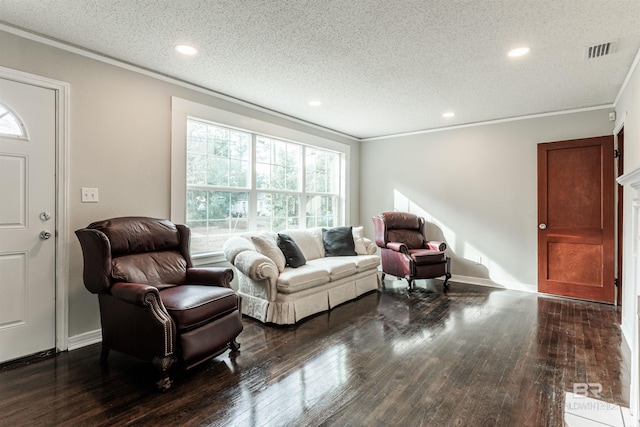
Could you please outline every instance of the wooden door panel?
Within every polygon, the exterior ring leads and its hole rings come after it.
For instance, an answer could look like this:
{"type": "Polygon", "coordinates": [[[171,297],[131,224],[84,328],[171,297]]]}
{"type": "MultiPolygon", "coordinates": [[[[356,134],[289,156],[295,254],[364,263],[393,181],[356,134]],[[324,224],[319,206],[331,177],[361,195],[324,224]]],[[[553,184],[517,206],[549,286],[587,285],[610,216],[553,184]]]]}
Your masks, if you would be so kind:
{"type": "Polygon", "coordinates": [[[546,188],[548,192],[547,201],[548,205],[547,212],[547,225],[557,228],[565,227],[578,228],[583,228],[587,227],[601,229],[602,222],[600,197],[591,197],[592,194],[600,194],[602,190],[599,170],[600,166],[601,151],[600,146],[577,149],[559,149],[547,151],[547,174],[560,183],[580,182],[580,186],[566,185],[550,185],[546,188]]]}
{"type": "Polygon", "coordinates": [[[601,266],[603,261],[601,245],[552,242],[548,242],[548,255],[547,280],[549,281],[574,283],[584,285],[599,286],[602,282],[602,271],[601,266]]]}
{"type": "Polygon", "coordinates": [[[604,302],[613,303],[615,295],[614,273],[614,177],[613,136],[538,144],[538,213],[540,228],[538,232],[538,288],[540,292],[604,302]]]}

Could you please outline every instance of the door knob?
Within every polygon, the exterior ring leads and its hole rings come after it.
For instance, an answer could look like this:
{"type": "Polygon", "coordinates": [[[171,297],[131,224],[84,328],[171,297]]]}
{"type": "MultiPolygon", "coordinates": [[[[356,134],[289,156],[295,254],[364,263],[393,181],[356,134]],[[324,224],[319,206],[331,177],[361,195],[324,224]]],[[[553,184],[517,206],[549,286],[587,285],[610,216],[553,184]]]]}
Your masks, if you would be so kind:
{"type": "Polygon", "coordinates": [[[39,235],[40,239],[45,240],[49,240],[47,239],[51,238],[52,234],[51,232],[47,230],[42,230],[39,235]]]}
{"type": "Polygon", "coordinates": [[[539,225],[539,229],[544,230],[547,228],[547,225],[543,223],[542,223],[540,224],[539,225]]]}

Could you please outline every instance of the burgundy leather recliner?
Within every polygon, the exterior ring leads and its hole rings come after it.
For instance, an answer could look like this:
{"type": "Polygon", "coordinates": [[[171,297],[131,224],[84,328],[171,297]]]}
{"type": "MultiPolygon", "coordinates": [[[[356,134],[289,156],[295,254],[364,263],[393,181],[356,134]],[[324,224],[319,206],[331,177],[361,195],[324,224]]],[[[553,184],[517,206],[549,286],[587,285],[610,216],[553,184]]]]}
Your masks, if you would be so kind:
{"type": "Polygon", "coordinates": [[[382,280],[384,281],[385,273],[401,278],[405,278],[408,282],[408,289],[415,289],[415,279],[426,279],[444,276],[445,278],[443,285],[445,289],[449,289],[448,281],[451,277],[450,268],[450,258],[445,255],[446,243],[437,241],[426,241],[424,234],[425,219],[411,213],[397,212],[385,212],[372,218],[374,223],[376,244],[381,248],[382,280]]]}
{"type": "Polygon", "coordinates": [[[98,295],[102,328],[102,349],[101,360],[104,364],[111,349],[151,362],[160,371],[161,377],[156,386],[162,391],[168,390],[172,383],[168,370],[178,360],[187,369],[218,355],[230,348],[234,353],[239,347],[236,338],[243,329],[239,297],[230,287],[234,271],[226,268],[193,268],[190,253],[190,230],[187,226],[174,224],[167,220],[142,217],[119,217],[92,223],[88,227],[75,232],[81,244],[84,260],[83,280],[87,290],[98,295]]]}

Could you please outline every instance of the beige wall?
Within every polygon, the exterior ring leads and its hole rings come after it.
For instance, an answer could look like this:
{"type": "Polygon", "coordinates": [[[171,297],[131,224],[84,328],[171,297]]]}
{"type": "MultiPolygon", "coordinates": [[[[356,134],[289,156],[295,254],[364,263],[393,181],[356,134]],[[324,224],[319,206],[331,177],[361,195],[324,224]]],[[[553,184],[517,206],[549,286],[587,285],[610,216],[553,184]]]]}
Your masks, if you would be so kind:
{"type": "Polygon", "coordinates": [[[348,144],[352,146],[349,185],[351,193],[351,218],[359,218],[358,196],[359,186],[359,142],[348,139],[177,85],[11,34],[0,31],[0,66],[70,83],[70,163],[68,167],[70,178],[69,223],[69,337],[96,330],[100,327],[96,296],[85,290],[81,278],[81,250],[72,231],[97,220],[120,215],[145,215],[168,218],[170,213],[171,96],[179,97],[348,144]],[[100,202],[96,204],[80,204],[80,187],[98,187],[100,202]]]}
{"type": "Polygon", "coordinates": [[[612,134],[614,123],[608,120],[609,108],[591,111],[481,125],[409,136],[362,142],[361,151],[361,222],[367,226],[368,236],[373,234],[371,216],[390,210],[407,210],[423,215],[434,222],[428,237],[447,241],[452,259],[452,274],[473,283],[496,284],[508,288],[537,291],[537,143],[612,134]]]}

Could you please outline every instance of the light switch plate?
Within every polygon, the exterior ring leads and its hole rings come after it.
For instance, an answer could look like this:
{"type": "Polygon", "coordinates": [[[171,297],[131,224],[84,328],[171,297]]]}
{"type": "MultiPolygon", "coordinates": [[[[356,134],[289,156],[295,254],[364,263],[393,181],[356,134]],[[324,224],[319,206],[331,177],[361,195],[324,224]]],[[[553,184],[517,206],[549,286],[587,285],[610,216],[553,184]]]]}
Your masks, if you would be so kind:
{"type": "Polygon", "coordinates": [[[82,192],[81,201],[84,203],[97,203],[99,199],[98,198],[98,188],[82,188],[82,192]]]}

